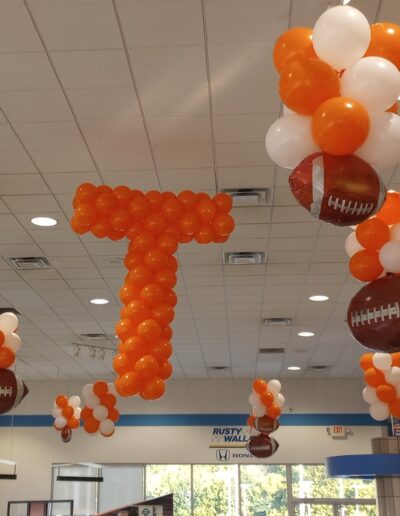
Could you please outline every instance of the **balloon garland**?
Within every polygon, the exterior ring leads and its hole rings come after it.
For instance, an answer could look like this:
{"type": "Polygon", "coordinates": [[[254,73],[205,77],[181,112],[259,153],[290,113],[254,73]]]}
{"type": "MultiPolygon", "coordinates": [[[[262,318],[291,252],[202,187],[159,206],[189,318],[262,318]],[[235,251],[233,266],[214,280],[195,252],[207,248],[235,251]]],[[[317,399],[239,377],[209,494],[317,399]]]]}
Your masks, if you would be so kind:
{"type": "Polygon", "coordinates": [[[103,437],[111,437],[115,431],[115,424],[118,420],[120,415],[116,407],[117,401],[115,387],[113,383],[107,383],[104,381],[98,381],[94,384],[88,384],[83,387],[82,394],[85,405],[81,413],[84,431],[93,435],[99,432],[103,437]]]}
{"type": "Polygon", "coordinates": [[[253,381],[253,389],[249,397],[249,402],[251,406],[251,413],[246,422],[250,428],[250,437],[246,447],[250,454],[258,458],[265,458],[274,454],[279,447],[279,443],[269,435],[279,428],[279,424],[278,419],[285,401],[284,396],[280,393],[281,387],[281,383],[276,378],[268,381],[258,378],[253,381]]]}
{"type": "Polygon", "coordinates": [[[385,353],[367,353],[362,356],[360,360],[360,365],[364,372],[364,378],[367,385],[363,390],[362,394],[363,398],[370,406],[369,411],[372,418],[378,421],[382,421],[386,419],[391,415],[400,419],[400,353],[395,353],[391,354],[385,353]]]}
{"type": "MultiPolygon", "coordinates": [[[[382,183],[372,166],[393,166],[400,162],[400,118],[397,114],[397,99],[400,94],[399,54],[400,50],[400,26],[381,22],[370,27],[364,15],[354,7],[339,5],[326,10],[317,21],[314,28],[294,28],[282,34],[276,43],[273,54],[275,67],[280,75],[279,90],[286,114],[273,123],[266,134],[266,149],[272,160],[283,168],[296,168],[288,181],[297,200],[315,216],[327,222],[344,226],[358,224],[375,213],[382,205],[385,191],[382,183]]],[[[392,254],[394,246],[388,246],[387,253],[392,254]]]]}
{"type": "Polygon", "coordinates": [[[78,187],[73,202],[75,212],[71,222],[72,229],[79,234],[90,232],[99,238],[121,239],[126,237],[130,242],[124,263],[128,271],[124,285],[120,291],[120,298],[123,305],[120,321],[116,324],[116,333],[121,342],[112,364],[118,376],[115,382],[116,390],[123,398],[138,395],[147,400],[159,399],[165,393],[165,382],[172,374],[172,366],[168,359],[172,353],[171,339],[172,333],[171,324],[174,318],[174,308],[178,301],[173,289],[177,281],[178,261],[174,256],[180,243],[187,243],[195,240],[198,244],[222,243],[227,241],[234,228],[234,221],[229,213],[232,207],[232,197],[221,192],[212,198],[207,194],[184,191],[176,195],[170,192],[151,191],[146,193],[123,186],[112,189],[107,185],[96,186],[86,183],[78,187]]]}
{"type": "Polygon", "coordinates": [[[81,410],[80,405],[82,400],[77,396],[73,396],[69,397],[64,394],[60,394],[56,398],[53,405],[52,415],[55,419],[53,426],[56,431],[60,432],[62,441],[66,443],[70,441],[72,436],[72,431],[77,429],[80,425],[81,410]]]}

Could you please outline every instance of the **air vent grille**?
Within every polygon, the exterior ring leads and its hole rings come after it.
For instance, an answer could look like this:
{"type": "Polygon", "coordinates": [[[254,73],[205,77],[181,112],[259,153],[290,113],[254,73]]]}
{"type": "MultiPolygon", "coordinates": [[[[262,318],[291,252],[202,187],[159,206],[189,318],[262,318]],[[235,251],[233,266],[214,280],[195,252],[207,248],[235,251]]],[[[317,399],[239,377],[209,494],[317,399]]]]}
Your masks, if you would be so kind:
{"type": "Polygon", "coordinates": [[[313,366],[309,366],[308,369],[315,370],[323,370],[328,369],[331,367],[327,365],[311,365],[313,366]]]}
{"type": "Polygon", "coordinates": [[[228,252],[224,253],[224,263],[228,265],[255,265],[265,263],[266,259],[266,252],[257,251],[255,252],[228,252]]]}
{"type": "Polygon", "coordinates": [[[275,317],[271,317],[273,318],[264,318],[261,323],[265,326],[292,326],[293,324],[293,319],[291,318],[275,317]]]}
{"type": "Polygon", "coordinates": [[[102,341],[107,340],[107,336],[105,334],[101,333],[90,333],[86,334],[80,334],[80,337],[85,340],[96,341],[102,341]]]}
{"type": "Polygon", "coordinates": [[[211,366],[207,368],[210,370],[219,371],[231,369],[230,368],[229,366],[225,366],[219,365],[221,366],[211,366]]]}
{"type": "Polygon", "coordinates": [[[50,263],[46,257],[10,257],[6,259],[14,269],[21,270],[36,270],[51,269],[52,267],[50,263]]]}
{"type": "Polygon", "coordinates": [[[251,188],[252,189],[224,189],[220,191],[228,194],[232,196],[233,202],[234,207],[246,206],[261,206],[265,205],[270,197],[271,190],[267,188],[259,188],[255,189],[251,188]]]}
{"type": "Polygon", "coordinates": [[[282,354],[285,352],[284,348],[260,348],[259,350],[259,354],[282,354]]]}

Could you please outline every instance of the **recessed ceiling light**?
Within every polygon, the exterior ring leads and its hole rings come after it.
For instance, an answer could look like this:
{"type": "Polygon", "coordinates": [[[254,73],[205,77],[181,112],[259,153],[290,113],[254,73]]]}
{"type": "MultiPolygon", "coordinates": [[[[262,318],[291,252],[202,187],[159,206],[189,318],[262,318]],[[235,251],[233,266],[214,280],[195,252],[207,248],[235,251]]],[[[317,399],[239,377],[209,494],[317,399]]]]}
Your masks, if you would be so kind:
{"type": "Polygon", "coordinates": [[[292,371],[297,371],[301,370],[301,367],[297,366],[289,366],[288,365],[287,370],[292,371]]]}
{"type": "Polygon", "coordinates": [[[31,223],[38,226],[47,227],[55,226],[57,224],[57,220],[53,218],[49,217],[35,217],[31,219],[31,223]]]}
{"type": "Polygon", "coordinates": [[[109,303],[109,300],[102,298],[95,298],[90,300],[90,303],[97,305],[104,305],[109,303]]]}
{"type": "Polygon", "coordinates": [[[301,337],[311,337],[315,335],[313,332],[305,331],[301,332],[300,331],[297,335],[301,337]]]}
{"type": "Polygon", "coordinates": [[[311,301],[320,302],[329,300],[329,296],[323,295],[313,295],[309,297],[310,302],[311,301]]]}

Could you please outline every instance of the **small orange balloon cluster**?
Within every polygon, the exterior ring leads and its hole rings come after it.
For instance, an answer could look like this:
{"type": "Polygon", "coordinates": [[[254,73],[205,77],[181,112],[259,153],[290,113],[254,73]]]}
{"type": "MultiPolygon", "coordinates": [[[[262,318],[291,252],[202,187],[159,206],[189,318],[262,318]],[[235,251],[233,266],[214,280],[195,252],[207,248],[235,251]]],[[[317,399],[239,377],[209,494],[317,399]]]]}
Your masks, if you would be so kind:
{"type": "Polygon", "coordinates": [[[14,363],[16,358],[16,354],[19,350],[21,345],[21,340],[16,331],[18,327],[18,317],[13,313],[7,312],[0,315],[0,369],[9,369],[14,363]]]}
{"type": "Polygon", "coordinates": [[[266,415],[273,419],[279,418],[285,400],[284,396],[280,393],[281,388],[281,384],[278,379],[273,379],[268,382],[264,379],[256,378],[253,383],[253,390],[249,397],[249,402],[252,406],[250,415],[247,422],[250,427],[254,427],[255,419],[260,418],[266,415]]]}
{"type": "Polygon", "coordinates": [[[378,278],[385,273],[400,274],[400,193],[393,191],[389,191],[382,207],[376,214],[376,215],[357,225],[356,230],[347,237],[345,245],[346,252],[350,257],[349,268],[353,277],[364,282],[370,282],[378,278]]]}
{"type": "Polygon", "coordinates": [[[232,207],[232,197],[221,192],[212,198],[207,194],[184,191],[176,195],[170,192],[151,191],[147,193],[121,186],[112,189],[105,185],[97,187],[90,184],[82,184],[77,190],[73,202],[75,213],[71,221],[72,228],[80,235],[90,231],[99,238],[107,237],[116,240],[126,237],[130,242],[124,262],[128,272],[119,296],[124,306],[121,311],[121,319],[116,326],[116,333],[120,341],[118,352],[113,361],[113,366],[118,376],[114,384],[119,395],[127,397],[139,394],[143,399],[152,400],[160,398],[165,392],[165,381],[172,375],[172,365],[168,360],[172,352],[170,341],[172,337],[171,325],[177,300],[173,289],[177,281],[178,262],[174,256],[179,244],[195,241],[201,244],[226,242],[234,228],[234,221],[229,213],[232,207]]]}
{"type": "Polygon", "coordinates": [[[114,434],[115,428],[115,424],[118,420],[120,415],[116,407],[117,401],[115,387],[113,383],[107,383],[104,381],[98,381],[94,384],[88,384],[83,387],[82,392],[85,405],[81,413],[84,430],[88,433],[93,435],[99,432],[103,437],[110,437],[114,434]]]}
{"type": "Polygon", "coordinates": [[[80,425],[81,410],[80,407],[81,401],[78,396],[73,396],[69,397],[63,394],[57,396],[54,402],[52,414],[55,419],[54,424],[54,429],[61,433],[62,442],[69,442],[71,439],[72,431],[77,429],[80,425]]]}
{"type": "Polygon", "coordinates": [[[376,420],[381,421],[386,419],[391,415],[400,419],[400,352],[394,353],[367,353],[363,355],[360,360],[360,365],[364,372],[364,378],[367,385],[364,389],[362,394],[365,401],[370,404],[370,416],[376,420]]]}

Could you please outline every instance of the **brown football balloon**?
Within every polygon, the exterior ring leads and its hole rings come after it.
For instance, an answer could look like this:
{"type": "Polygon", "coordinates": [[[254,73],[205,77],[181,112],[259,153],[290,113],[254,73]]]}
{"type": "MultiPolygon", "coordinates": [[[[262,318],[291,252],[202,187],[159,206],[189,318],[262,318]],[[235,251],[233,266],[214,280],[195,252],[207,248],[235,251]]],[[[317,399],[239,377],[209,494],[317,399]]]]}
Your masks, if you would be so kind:
{"type": "Polygon", "coordinates": [[[396,276],[388,276],[375,280],[361,288],[359,292],[353,297],[348,308],[347,319],[348,325],[353,336],[360,344],[367,348],[378,352],[391,353],[400,351],[400,278],[396,276]]]}
{"type": "Polygon", "coordinates": [[[267,415],[264,416],[259,418],[255,419],[254,425],[256,429],[257,430],[264,434],[269,434],[273,432],[279,428],[279,423],[277,419],[274,419],[267,415]]]}
{"type": "Polygon", "coordinates": [[[271,456],[278,450],[279,444],[276,440],[264,434],[260,434],[259,436],[251,436],[249,440],[246,445],[246,450],[254,456],[258,458],[266,458],[271,456]]]}
{"type": "Polygon", "coordinates": [[[342,226],[356,225],[370,217],[380,208],[386,198],[386,189],[381,179],[374,169],[367,163],[354,155],[344,156],[334,156],[324,153],[316,153],[307,157],[297,166],[289,177],[289,184],[292,192],[299,204],[307,209],[315,217],[323,221],[342,226]]]}
{"type": "Polygon", "coordinates": [[[63,427],[61,431],[61,438],[64,443],[67,443],[71,441],[72,436],[72,432],[71,428],[67,425],[63,427]]]}
{"type": "Polygon", "coordinates": [[[23,381],[12,371],[8,369],[0,369],[0,414],[4,414],[8,412],[19,405],[22,400],[29,392],[27,387],[23,381]]]}

